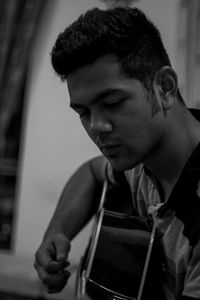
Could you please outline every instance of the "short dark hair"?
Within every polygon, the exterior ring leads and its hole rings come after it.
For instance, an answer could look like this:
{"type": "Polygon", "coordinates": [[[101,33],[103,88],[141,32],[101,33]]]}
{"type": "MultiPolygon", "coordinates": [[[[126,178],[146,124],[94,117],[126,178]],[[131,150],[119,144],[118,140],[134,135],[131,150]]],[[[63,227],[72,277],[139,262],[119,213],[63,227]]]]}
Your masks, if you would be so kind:
{"type": "Polygon", "coordinates": [[[52,64],[55,70],[62,80],[65,80],[69,74],[81,66],[85,65],[94,61],[98,58],[106,54],[112,54],[116,56],[121,66],[124,73],[139,80],[148,88],[150,87],[156,72],[163,66],[171,66],[170,60],[162,41],[159,30],[155,26],[142,11],[136,8],[127,8],[121,7],[107,10],[101,10],[97,8],[92,9],[83,14],[74,22],[61,33],[60,33],[52,50],[51,55],[52,64]]]}

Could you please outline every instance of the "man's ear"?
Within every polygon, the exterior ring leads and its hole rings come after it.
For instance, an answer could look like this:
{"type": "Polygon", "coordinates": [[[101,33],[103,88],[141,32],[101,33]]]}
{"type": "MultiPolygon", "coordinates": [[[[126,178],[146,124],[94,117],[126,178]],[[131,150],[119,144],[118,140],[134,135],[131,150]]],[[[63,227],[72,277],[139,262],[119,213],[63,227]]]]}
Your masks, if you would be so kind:
{"type": "Polygon", "coordinates": [[[153,82],[153,86],[154,92],[156,96],[164,110],[170,109],[173,106],[175,97],[176,97],[178,88],[178,84],[176,72],[169,66],[164,66],[157,72],[154,78],[153,82]]]}

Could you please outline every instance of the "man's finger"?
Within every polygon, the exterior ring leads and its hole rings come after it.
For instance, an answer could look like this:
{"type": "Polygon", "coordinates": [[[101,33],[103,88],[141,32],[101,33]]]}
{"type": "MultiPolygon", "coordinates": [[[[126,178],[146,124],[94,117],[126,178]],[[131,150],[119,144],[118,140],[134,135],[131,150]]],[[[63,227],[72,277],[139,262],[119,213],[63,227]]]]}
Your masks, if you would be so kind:
{"type": "Polygon", "coordinates": [[[56,249],[56,257],[57,261],[61,262],[65,262],[67,260],[70,249],[71,248],[70,243],[68,239],[62,235],[63,236],[58,235],[55,240],[54,243],[54,245],[56,249]]]}
{"type": "Polygon", "coordinates": [[[48,293],[57,293],[61,291],[63,289],[67,282],[71,274],[67,271],[65,270],[62,274],[54,275],[46,277],[43,281],[45,288],[48,293]]]}

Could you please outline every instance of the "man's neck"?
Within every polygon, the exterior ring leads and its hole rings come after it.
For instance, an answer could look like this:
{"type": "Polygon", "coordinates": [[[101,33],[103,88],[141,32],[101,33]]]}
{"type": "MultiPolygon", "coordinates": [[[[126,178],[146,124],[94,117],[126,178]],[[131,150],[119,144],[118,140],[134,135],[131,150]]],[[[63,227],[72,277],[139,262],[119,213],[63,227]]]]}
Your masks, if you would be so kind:
{"type": "Polygon", "coordinates": [[[177,181],[184,167],[190,156],[200,141],[200,123],[197,121],[188,113],[181,122],[177,122],[177,127],[170,131],[169,129],[167,137],[161,141],[156,150],[152,151],[152,155],[144,162],[145,167],[150,170],[159,182],[163,191],[163,201],[167,201],[171,192],[177,181]]]}

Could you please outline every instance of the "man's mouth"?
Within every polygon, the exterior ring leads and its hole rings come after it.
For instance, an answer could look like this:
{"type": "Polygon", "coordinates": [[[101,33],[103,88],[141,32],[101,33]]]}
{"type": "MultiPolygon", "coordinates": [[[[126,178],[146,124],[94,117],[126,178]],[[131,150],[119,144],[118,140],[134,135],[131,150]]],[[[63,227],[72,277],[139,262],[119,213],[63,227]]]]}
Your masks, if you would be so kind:
{"type": "Polygon", "coordinates": [[[107,156],[111,156],[115,155],[119,152],[120,146],[120,144],[110,144],[112,145],[107,144],[106,145],[102,145],[100,148],[102,153],[103,153],[103,155],[107,156]]]}

